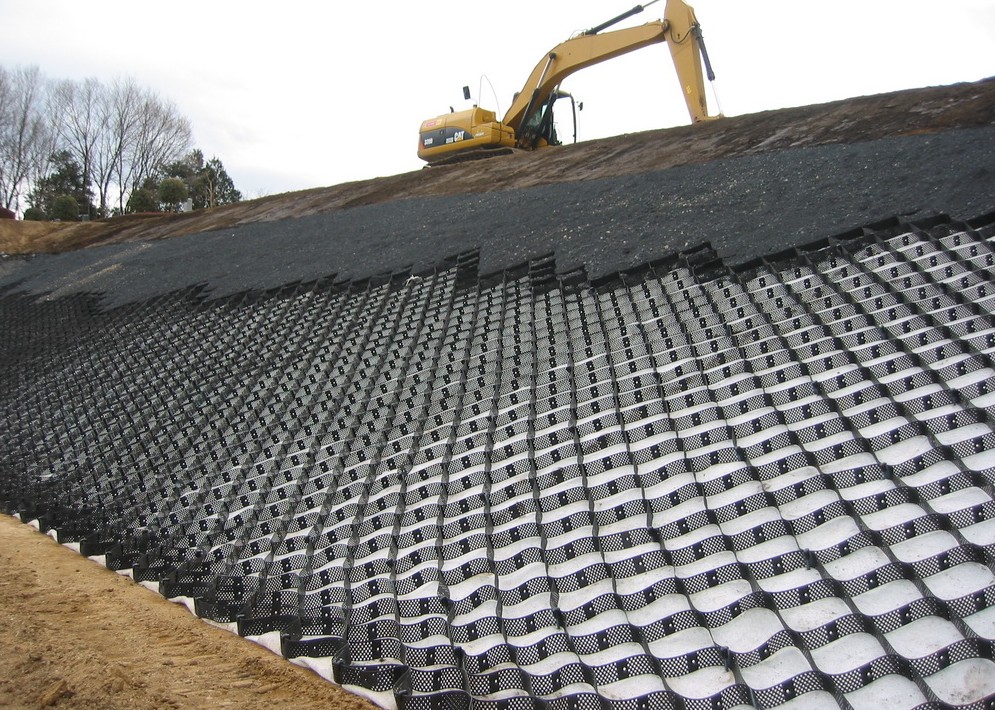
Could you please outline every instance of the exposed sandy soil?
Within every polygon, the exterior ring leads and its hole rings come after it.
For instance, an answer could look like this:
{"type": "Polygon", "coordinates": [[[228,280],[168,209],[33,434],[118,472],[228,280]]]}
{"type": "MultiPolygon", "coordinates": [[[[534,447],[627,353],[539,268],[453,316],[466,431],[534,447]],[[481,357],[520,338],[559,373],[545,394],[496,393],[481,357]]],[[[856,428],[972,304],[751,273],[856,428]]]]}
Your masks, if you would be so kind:
{"type": "Polygon", "coordinates": [[[759,113],[690,126],[627,135],[530,153],[524,152],[483,161],[433,168],[387,177],[267,197],[230,206],[186,214],[131,216],[89,223],[44,225],[0,220],[0,253],[16,254],[64,252],[92,245],[165,238],[258,222],[268,222],[415,197],[487,192],[546,184],[599,179],[773,151],[786,148],[866,141],[884,137],[930,133],[956,128],[979,127],[995,123],[995,78],[979,82],[928,88],[858,98],[812,106],[759,113]]]}
{"type": "Polygon", "coordinates": [[[0,660],[0,707],[18,709],[53,707],[104,710],[143,708],[328,708],[361,710],[375,706],[334,686],[313,673],[289,663],[259,645],[201,621],[180,606],[78,554],[11,517],[0,515],[0,660]]]}

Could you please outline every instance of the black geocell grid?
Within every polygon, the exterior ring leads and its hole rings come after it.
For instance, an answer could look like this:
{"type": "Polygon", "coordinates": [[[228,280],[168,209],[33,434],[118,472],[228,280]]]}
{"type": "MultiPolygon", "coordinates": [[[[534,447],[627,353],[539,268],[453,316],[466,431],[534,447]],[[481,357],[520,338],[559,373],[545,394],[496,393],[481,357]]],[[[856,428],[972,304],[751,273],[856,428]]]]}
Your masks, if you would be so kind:
{"type": "Polygon", "coordinates": [[[236,625],[243,636],[280,630],[284,656],[331,658],[335,681],[391,693],[400,708],[704,709],[742,705],[824,707],[995,707],[995,547],[995,228],[991,223],[886,226],[731,269],[706,246],[591,285],[583,273],[556,274],[551,258],[481,279],[474,253],[454,257],[432,273],[341,283],[332,279],[210,301],[200,288],[105,312],[96,297],[47,298],[1,293],[0,505],[141,580],[159,582],[162,594],[194,597],[199,616],[236,625]]]}

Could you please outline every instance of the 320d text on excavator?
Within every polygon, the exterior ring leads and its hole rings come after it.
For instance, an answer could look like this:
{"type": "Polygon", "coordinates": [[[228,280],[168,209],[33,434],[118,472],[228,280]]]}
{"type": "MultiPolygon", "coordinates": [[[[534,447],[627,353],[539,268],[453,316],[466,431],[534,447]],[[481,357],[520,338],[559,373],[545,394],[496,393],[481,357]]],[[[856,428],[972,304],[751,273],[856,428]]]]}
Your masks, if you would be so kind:
{"type": "MultiPolygon", "coordinates": [[[[433,166],[509,153],[516,149],[533,150],[560,144],[553,121],[553,105],[559,99],[573,97],[559,88],[564,79],[582,69],[651,45],[667,42],[691,120],[697,122],[719,117],[709,115],[704,86],[705,74],[711,82],[714,77],[699,24],[692,8],[682,0],[667,0],[663,18],[637,26],[604,32],[610,27],[642,11],[660,0],[652,0],[560,43],[544,55],[535,67],[503,118],[498,120],[495,112],[475,106],[470,109],[450,112],[425,121],[420,126],[418,156],[433,166]]],[[[469,99],[469,90],[464,88],[464,97],[469,99]]]]}

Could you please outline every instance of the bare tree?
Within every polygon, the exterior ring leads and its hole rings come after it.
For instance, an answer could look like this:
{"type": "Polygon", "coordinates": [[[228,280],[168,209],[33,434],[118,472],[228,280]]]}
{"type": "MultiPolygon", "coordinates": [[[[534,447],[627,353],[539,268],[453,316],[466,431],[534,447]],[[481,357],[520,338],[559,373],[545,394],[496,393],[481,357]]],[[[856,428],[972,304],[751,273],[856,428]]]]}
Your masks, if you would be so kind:
{"type": "Polygon", "coordinates": [[[3,207],[9,207],[6,201],[9,190],[8,185],[12,178],[13,171],[9,155],[9,141],[8,137],[9,127],[12,123],[12,106],[14,102],[13,90],[11,77],[6,69],[0,66],[0,200],[4,200],[3,207]]]}
{"type": "Polygon", "coordinates": [[[148,179],[153,178],[169,163],[177,160],[190,148],[192,141],[192,134],[189,121],[178,113],[173,103],[163,103],[155,93],[148,92],[141,103],[135,138],[127,155],[130,168],[127,179],[121,183],[129,192],[140,188],[148,179]]]}
{"type": "Polygon", "coordinates": [[[177,159],[189,149],[192,140],[189,121],[180,115],[173,104],[164,102],[153,92],[141,90],[131,79],[118,81],[106,88],[93,78],[80,83],[69,81],[58,82],[53,92],[52,109],[61,144],[70,151],[83,170],[88,186],[95,188],[99,202],[99,211],[103,216],[109,213],[113,198],[112,191],[117,189],[117,208],[123,212],[129,194],[143,185],[148,179],[156,177],[165,165],[177,159]]]}
{"type": "Polygon", "coordinates": [[[51,151],[50,133],[44,110],[45,81],[37,67],[20,68],[10,71],[0,67],[0,204],[9,209],[15,210],[19,207],[20,197],[32,181],[39,176],[51,151]]]}
{"type": "Polygon", "coordinates": [[[131,78],[116,81],[99,96],[98,109],[102,118],[100,122],[103,127],[94,145],[92,169],[92,177],[99,200],[99,213],[106,217],[110,211],[112,187],[117,187],[118,199],[118,209],[123,212],[124,204],[124,193],[121,175],[124,171],[125,155],[131,145],[135,140],[141,100],[141,91],[131,78]]]}
{"type": "Polygon", "coordinates": [[[105,87],[96,78],[47,82],[36,68],[11,70],[0,67],[0,205],[17,207],[22,194],[52,169],[52,156],[65,151],[80,168],[84,182],[84,194],[95,195],[99,202],[98,212],[103,216],[109,214],[114,204],[122,213],[132,192],[160,178],[169,164],[178,160],[191,148],[192,134],[189,121],[178,112],[174,104],[162,100],[155,93],[141,88],[129,77],[105,87]]]}
{"type": "Polygon", "coordinates": [[[80,83],[69,80],[57,82],[52,91],[49,111],[61,146],[68,150],[81,167],[87,190],[93,185],[95,150],[102,134],[106,129],[107,120],[103,96],[106,91],[96,78],[89,78],[80,83]]]}

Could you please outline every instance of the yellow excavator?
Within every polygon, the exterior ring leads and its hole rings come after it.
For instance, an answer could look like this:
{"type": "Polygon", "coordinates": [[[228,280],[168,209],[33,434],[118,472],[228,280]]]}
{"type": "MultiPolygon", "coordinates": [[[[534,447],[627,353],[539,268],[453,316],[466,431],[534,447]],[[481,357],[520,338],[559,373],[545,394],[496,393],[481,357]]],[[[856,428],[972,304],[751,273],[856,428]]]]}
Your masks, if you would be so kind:
{"type": "MultiPolygon", "coordinates": [[[[634,27],[605,32],[607,28],[642,11],[659,0],[652,0],[571,38],[553,48],[538,63],[502,120],[498,121],[495,112],[478,107],[442,115],[422,122],[420,129],[418,156],[433,166],[509,153],[516,149],[530,150],[559,144],[553,121],[553,105],[559,98],[574,98],[559,89],[561,82],[570,75],[587,67],[653,44],[667,41],[692,123],[718,117],[708,115],[704,86],[702,61],[710,82],[714,77],[704,44],[700,27],[692,8],[681,0],[667,0],[663,19],[634,27]]],[[[469,89],[464,87],[464,99],[470,99],[469,89]]]]}

